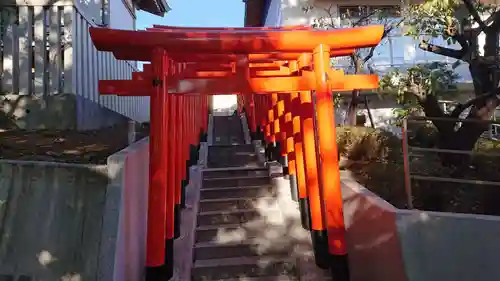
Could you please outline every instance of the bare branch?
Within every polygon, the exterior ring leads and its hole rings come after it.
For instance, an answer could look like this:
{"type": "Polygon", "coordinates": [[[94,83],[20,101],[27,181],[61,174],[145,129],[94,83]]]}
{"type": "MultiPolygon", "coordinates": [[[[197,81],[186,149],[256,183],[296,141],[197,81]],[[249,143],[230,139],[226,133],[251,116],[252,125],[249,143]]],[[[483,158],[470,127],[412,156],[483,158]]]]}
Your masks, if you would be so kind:
{"type": "Polygon", "coordinates": [[[369,11],[371,12],[361,17],[356,21],[352,23],[352,26],[357,26],[364,25],[365,22],[376,14],[378,12],[375,10],[371,11],[369,11]]]}
{"type": "Polygon", "coordinates": [[[466,53],[467,52],[462,49],[463,50],[457,50],[444,47],[428,43],[427,41],[422,41],[419,46],[420,49],[445,56],[457,59],[461,59],[462,60],[466,53]]]}
{"type": "MultiPolygon", "coordinates": [[[[393,23],[389,23],[385,25],[385,28],[382,37],[382,39],[386,38],[390,33],[395,28],[400,26],[404,20],[405,19],[401,19],[400,21],[394,24],[393,23]]],[[[371,48],[368,54],[364,59],[363,62],[364,64],[368,62],[374,55],[374,52],[376,48],[376,46],[371,48]]]]}

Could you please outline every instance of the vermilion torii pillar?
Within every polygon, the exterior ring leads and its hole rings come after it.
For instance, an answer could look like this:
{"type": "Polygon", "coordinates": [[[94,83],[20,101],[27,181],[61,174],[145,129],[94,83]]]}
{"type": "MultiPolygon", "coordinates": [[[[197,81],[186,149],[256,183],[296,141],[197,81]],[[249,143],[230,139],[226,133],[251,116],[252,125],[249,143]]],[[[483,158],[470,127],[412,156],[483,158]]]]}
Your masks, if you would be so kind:
{"type": "MultiPolygon", "coordinates": [[[[151,96],[150,172],[147,241],[147,280],[164,280],[172,277],[175,209],[179,186],[173,186],[180,176],[175,172],[184,168],[182,160],[188,158],[184,151],[180,158],[170,150],[176,147],[172,139],[173,132],[179,132],[183,140],[192,144],[195,133],[193,127],[205,127],[206,117],[194,120],[198,111],[206,113],[207,95],[234,93],[268,95],[315,91],[317,103],[316,119],[319,142],[319,158],[320,182],[317,192],[325,203],[319,207],[325,209],[328,238],[328,248],[332,258],[329,262],[333,275],[340,280],[348,280],[347,254],[344,236],[344,225],[342,215],[342,204],[336,148],[332,93],[331,89],[348,89],[373,88],[378,78],[368,75],[350,76],[330,69],[328,61],[332,55],[345,55],[357,48],[371,47],[378,44],[384,31],[383,26],[372,26],[349,29],[327,30],[311,30],[305,27],[272,28],[198,29],[157,26],[145,31],[116,30],[90,27],[91,38],[98,50],[112,52],[117,59],[151,61],[151,68],[141,73],[135,73],[132,80],[99,81],[100,93],[128,96],[151,96]],[[304,53],[312,54],[314,63],[308,69],[292,70],[284,62],[297,60],[304,53]]],[[[303,153],[314,153],[306,149],[303,153]]]]}

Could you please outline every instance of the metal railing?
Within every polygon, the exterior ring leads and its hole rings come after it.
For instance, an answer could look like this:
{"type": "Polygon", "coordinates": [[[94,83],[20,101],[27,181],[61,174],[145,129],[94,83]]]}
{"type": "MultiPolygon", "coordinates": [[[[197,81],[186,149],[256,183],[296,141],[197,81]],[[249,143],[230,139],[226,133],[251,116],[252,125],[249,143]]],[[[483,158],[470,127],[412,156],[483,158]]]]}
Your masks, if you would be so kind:
{"type": "MultiPolygon", "coordinates": [[[[500,127],[500,122],[468,119],[417,117],[411,117],[403,121],[402,133],[405,188],[408,208],[413,209],[414,207],[413,184],[415,181],[440,183],[432,187],[439,188],[444,188],[445,184],[463,185],[467,188],[474,188],[470,185],[491,186],[500,187],[500,174],[496,172],[487,173],[491,166],[487,164],[483,168],[481,163],[475,166],[474,160],[481,158],[482,160],[495,158],[497,159],[487,163],[500,163],[500,153],[493,148],[489,151],[465,150],[439,148],[435,145],[428,147],[415,145],[419,142],[412,136],[414,132],[410,127],[415,127],[417,131],[425,126],[432,126],[431,122],[439,122],[443,124],[447,122],[452,122],[454,126],[462,126],[473,123],[479,126],[492,126],[496,129],[500,127]],[[466,178],[471,176],[476,176],[476,178],[466,178]]],[[[446,148],[446,144],[440,146],[446,148]]],[[[500,150],[500,143],[497,148],[500,150]]]]}

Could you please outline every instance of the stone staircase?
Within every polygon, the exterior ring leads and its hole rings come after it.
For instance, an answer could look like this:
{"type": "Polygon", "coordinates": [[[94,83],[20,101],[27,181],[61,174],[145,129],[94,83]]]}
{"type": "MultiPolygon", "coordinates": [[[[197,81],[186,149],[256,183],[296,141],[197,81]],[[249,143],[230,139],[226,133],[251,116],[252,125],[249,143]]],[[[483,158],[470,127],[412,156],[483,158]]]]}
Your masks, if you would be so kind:
{"type": "Polygon", "coordinates": [[[284,221],[278,201],[278,189],[271,179],[268,169],[258,162],[253,145],[244,145],[242,126],[238,117],[215,116],[214,121],[214,145],[208,148],[208,168],[203,173],[203,181],[200,193],[199,210],[195,232],[194,259],[192,274],[192,281],[231,280],[252,280],[275,281],[298,280],[297,259],[293,257],[294,245],[286,234],[293,232],[284,221]]]}

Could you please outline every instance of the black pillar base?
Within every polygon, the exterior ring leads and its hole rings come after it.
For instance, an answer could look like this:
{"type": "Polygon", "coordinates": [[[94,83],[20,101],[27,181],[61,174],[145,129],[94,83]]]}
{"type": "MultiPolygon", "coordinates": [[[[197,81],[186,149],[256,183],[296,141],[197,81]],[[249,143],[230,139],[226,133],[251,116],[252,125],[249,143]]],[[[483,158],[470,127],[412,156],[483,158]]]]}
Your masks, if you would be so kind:
{"type": "Polygon", "coordinates": [[[189,147],[189,158],[186,162],[186,171],[189,171],[189,167],[190,167],[197,164],[198,159],[199,155],[199,146],[191,145],[189,147]]]}
{"type": "Polygon", "coordinates": [[[329,256],[328,247],[328,238],[326,230],[311,230],[311,236],[313,245],[313,249],[315,258],[315,262],[317,266],[323,269],[327,269],[330,268],[329,256]]]}
{"type": "Polygon", "coordinates": [[[171,277],[167,277],[167,270],[166,265],[161,265],[163,266],[150,267],[146,267],[145,280],[146,281],[162,281],[167,280],[171,277]]]}
{"type": "Polygon", "coordinates": [[[171,239],[166,239],[165,244],[165,256],[166,276],[167,278],[164,280],[168,280],[173,277],[174,259],[174,238],[169,238],[171,239]]]}
{"type": "Polygon", "coordinates": [[[199,136],[199,140],[200,144],[202,142],[206,142],[206,136],[207,136],[206,132],[205,132],[201,129],[200,128],[199,136]]]}
{"type": "Polygon", "coordinates": [[[189,181],[188,179],[186,180],[182,180],[181,183],[181,189],[180,193],[181,197],[180,204],[181,209],[184,209],[186,206],[186,187],[189,181]]]}
{"type": "Polygon", "coordinates": [[[180,237],[181,235],[181,206],[180,204],[176,204],[174,207],[174,238],[176,239],[180,237]]]}
{"type": "Polygon", "coordinates": [[[265,133],[264,129],[263,129],[259,127],[257,138],[257,139],[262,141],[265,142],[265,133]]]}
{"type": "Polygon", "coordinates": [[[289,181],[291,192],[291,199],[296,202],[298,202],[298,189],[297,178],[295,174],[290,174],[289,177],[289,181]]]}
{"type": "Polygon", "coordinates": [[[308,197],[304,198],[300,198],[299,201],[299,211],[300,209],[302,227],[306,230],[311,230],[311,221],[310,208],[309,201],[308,197]]]}
{"type": "Polygon", "coordinates": [[[288,159],[287,155],[281,155],[280,153],[278,160],[282,167],[284,177],[285,176],[289,175],[288,159]]]}
{"type": "Polygon", "coordinates": [[[250,131],[249,134],[250,132],[250,137],[251,141],[253,141],[257,140],[257,132],[254,132],[250,131]]]}
{"type": "Polygon", "coordinates": [[[174,238],[165,240],[165,250],[164,255],[165,261],[164,265],[152,267],[146,267],[146,272],[145,281],[163,281],[171,279],[173,277],[174,257],[174,238]]]}
{"type": "Polygon", "coordinates": [[[262,142],[261,134],[262,136],[262,131],[260,125],[256,126],[256,132],[254,134],[254,139],[252,140],[261,140],[262,142]]]}
{"type": "Polygon", "coordinates": [[[349,281],[350,279],[350,273],[348,260],[348,256],[346,255],[330,255],[330,270],[332,275],[332,279],[337,281],[349,281]]]}
{"type": "Polygon", "coordinates": [[[274,143],[270,143],[265,146],[265,152],[266,160],[269,162],[273,161],[273,153],[275,144],[274,143]]]}
{"type": "Polygon", "coordinates": [[[272,150],[272,157],[273,161],[278,161],[279,163],[281,156],[281,144],[280,142],[276,142],[272,150]]]}

